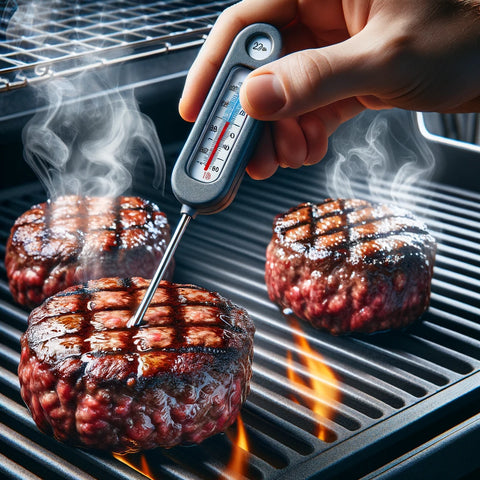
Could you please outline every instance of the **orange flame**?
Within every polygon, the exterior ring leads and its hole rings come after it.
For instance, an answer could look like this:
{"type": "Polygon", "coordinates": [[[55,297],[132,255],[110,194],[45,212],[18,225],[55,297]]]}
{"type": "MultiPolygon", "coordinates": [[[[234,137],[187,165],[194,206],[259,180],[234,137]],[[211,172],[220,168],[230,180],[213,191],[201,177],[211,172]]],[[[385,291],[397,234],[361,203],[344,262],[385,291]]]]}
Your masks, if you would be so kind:
{"type": "Polygon", "coordinates": [[[230,434],[227,430],[227,434],[232,442],[232,452],[228,463],[225,469],[224,473],[227,478],[231,475],[234,475],[234,478],[240,478],[247,475],[247,462],[248,456],[244,453],[249,451],[248,439],[244,423],[239,413],[236,420],[237,430],[236,438],[232,438],[234,433],[230,434]]]}
{"type": "Polygon", "coordinates": [[[152,480],[156,480],[149,466],[146,458],[144,454],[136,455],[137,454],[131,455],[122,455],[113,453],[114,458],[115,458],[146,477],[152,480]]]}
{"type": "MultiPolygon", "coordinates": [[[[322,440],[328,440],[328,432],[320,423],[322,418],[329,418],[332,414],[332,408],[328,405],[339,399],[340,393],[338,386],[338,382],[333,372],[324,362],[321,356],[312,348],[304,335],[298,322],[294,319],[290,317],[291,325],[294,331],[294,339],[301,352],[299,358],[302,364],[308,372],[308,378],[304,379],[298,374],[293,362],[292,352],[287,351],[287,377],[298,392],[301,392],[305,405],[312,410],[319,421],[318,431],[316,433],[317,437],[322,440]]],[[[301,403],[297,397],[292,394],[292,400],[297,403],[301,403]]]]}

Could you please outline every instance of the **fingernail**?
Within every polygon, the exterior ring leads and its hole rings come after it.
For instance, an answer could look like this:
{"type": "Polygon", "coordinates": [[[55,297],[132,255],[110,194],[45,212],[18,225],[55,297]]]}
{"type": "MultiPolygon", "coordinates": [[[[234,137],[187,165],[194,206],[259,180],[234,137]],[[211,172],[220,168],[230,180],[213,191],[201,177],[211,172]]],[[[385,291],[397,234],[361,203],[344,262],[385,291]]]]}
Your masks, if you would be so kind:
{"type": "Polygon", "coordinates": [[[286,104],[286,99],[282,84],[280,82],[274,74],[263,74],[249,78],[245,84],[245,92],[247,101],[253,110],[257,113],[262,115],[266,115],[274,113],[281,109],[286,104]]]}

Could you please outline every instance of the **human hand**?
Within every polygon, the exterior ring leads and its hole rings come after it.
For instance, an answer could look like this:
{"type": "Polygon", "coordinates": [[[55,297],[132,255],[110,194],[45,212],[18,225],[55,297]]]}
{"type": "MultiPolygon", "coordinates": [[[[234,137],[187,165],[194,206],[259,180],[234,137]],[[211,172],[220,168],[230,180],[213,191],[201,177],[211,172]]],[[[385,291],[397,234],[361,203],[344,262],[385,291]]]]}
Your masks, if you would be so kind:
{"type": "Polygon", "coordinates": [[[179,106],[180,114],[186,120],[194,122],[234,36],[246,26],[258,22],[271,23],[281,30],[285,57],[257,69],[248,76],[241,89],[240,99],[245,112],[254,118],[270,121],[247,168],[251,178],[262,179],[271,176],[279,166],[296,168],[321,161],[327,150],[329,137],[339,125],[367,108],[374,109],[397,107],[411,110],[449,112],[480,111],[480,0],[343,0],[245,0],[227,9],[221,14],[189,72],[179,106]]]}

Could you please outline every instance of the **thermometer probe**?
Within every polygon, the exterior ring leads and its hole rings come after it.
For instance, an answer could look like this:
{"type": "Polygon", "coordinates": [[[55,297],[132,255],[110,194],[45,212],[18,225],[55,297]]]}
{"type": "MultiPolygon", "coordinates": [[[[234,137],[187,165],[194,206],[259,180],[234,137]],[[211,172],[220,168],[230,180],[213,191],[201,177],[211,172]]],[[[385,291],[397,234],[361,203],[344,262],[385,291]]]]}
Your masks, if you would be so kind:
{"type": "Polygon", "coordinates": [[[193,127],[174,167],[171,180],[173,193],[182,205],[180,219],[170,241],[146,292],[135,314],[127,323],[127,327],[140,325],[157,288],[190,221],[198,214],[212,214],[221,211],[232,202],[237,192],[247,164],[260,133],[261,123],[245,114],[240,104],[239,95],[241,85],[251,71],[279,57],[281,48],[281,36],[276,28],[268,24],[259,23],[248,26],[236,36],[211,88],[193,127]]]}

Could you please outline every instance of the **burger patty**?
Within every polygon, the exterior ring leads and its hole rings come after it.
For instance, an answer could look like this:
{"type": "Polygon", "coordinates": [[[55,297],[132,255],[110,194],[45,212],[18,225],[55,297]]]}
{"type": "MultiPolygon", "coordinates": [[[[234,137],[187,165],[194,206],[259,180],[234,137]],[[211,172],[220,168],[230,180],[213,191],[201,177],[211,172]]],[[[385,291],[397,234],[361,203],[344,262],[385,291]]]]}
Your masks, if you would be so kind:
{"type": "Polygon", "coordinates": [[[218,294],[196,286],[161,282],[140,326],[127,328],[126,324],[143,296],[150,281],[135,277],[92,280],[85,284],[71,287],[51,297],[30,313],[28,328],[21,339],[21,358],[18,372],[22,396],[39,428],[68,444],[124,453],[157,447],[170,447],[184,443],[198,443],[210,436],[224,430],[233,423],[248,393],[252,367],[254,326],[246,311],[218,294]]]}
{"type": "MultiPolygon", "coordinates": [[[[84,197],[73,195],[65,196],[36,205],[19,217],[12,228],[7,244],[5,263],[9,286],[15,301],[30,308],[37,306],[46,298],[70,286],[92,279],[114,276],[124,277],[135,276],[150,278],[163,254],[170,236],[170,230],[166,216],[155,204],[137,197],[84,197]]],[[[172,268],[167,273],[166,279],[171,278],[172,268]]]]}
{"type": "Polygon", "coordinates": [[[428,308],[436,249],[435,239],[429,234],[427,227],[409,212],[401,208],[354,199],[326,200],[321,204],[303,203],[274,218],[273,236],[267,248],[265,278],[270,299],[285,309],[290,309],[296,316],[309,322],[315,327],[337,334],[349,332],[373,332],[406,326],[415,320],[428,308]]]}

